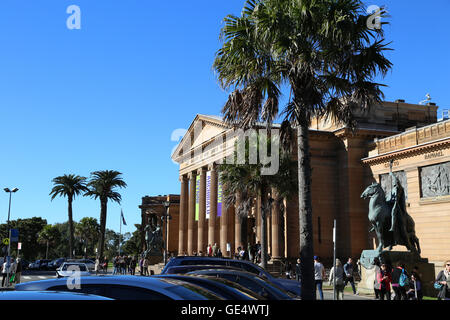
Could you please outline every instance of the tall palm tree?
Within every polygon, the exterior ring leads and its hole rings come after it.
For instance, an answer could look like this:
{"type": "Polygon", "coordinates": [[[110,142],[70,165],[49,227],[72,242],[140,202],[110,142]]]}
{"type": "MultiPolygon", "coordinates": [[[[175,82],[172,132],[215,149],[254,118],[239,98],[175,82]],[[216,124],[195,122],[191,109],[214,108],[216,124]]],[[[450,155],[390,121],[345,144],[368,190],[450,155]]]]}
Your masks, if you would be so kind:
{"type": "MultiPolygon", "coordinates": [[[[240,16],[229,15],[225,18],[221,36],[224,45],[217,52],[213,67],[217,73],[219,82],[224,89],[232,91],[222,111],[226,122],[245,128],[251,127],[258,121],[265,121],[269,126],[279,113],[279,100],[282,88],[288,87],[292,98],[280,114],[284,117],[281,129],[288,131],[292,126],[296,127],[297,133],[299,217],[302,299],[315,300],[313,258],[311,189],[311,172],[308,135],[311,119],[315,116],[329,117],[350,127],[354,127],[353,111],[357,108],[367,108],[382,101],[381,85],[374,80],[379,76],[385,76],[392,66],[391,62],[383,56],[387,49],[382,28],[370,30],[368,22],[369,16],[360,0],[247,0],[240,16]]],[[[385,16],[384,11],[379,14],[385,16]]]]}
{"type": "Polygon", "coordinates": [[[74,236],[73,216],[72,207],[72,203],[75,197],[89,190],[86,186],[86,178],[84,177],[72,174],[65,175],[57,177],[52,180],[54,185],[50,193],[52,201],[56,196],[62,196],[67,197],[68,201],[68,208],[69,230],[70,234],[69,239],[69,256],[71,259],[73,254],[74,236]]]}
{"type": "Polygon", "coordinates": [[[96,171],[91,173],[91,177],[88,183],[89,190],[84,194],[92,197],[95,199],[99,199],[101,208],[100,213],[100,223],[99,252],[99,259],[102,260],[103,258],[105,239],[107,211],[107,204],[109,200],[120,204],[121,200],[121,195],[115,191],[118,188],[125,188],[127,185],[121,177],[122,173],[112,170],[105,170],[101,171],[96,171]]]}
{"type": "Polygon", "coordinates": [[[49,259],[48,258],[49,245],[52,245],[60,240],[61,236],[59,229],[54,226],[50,225],[46,225],[41,231],[38,235],[38,242],[46,245],[46,252],[45,259],[49,259]]]}

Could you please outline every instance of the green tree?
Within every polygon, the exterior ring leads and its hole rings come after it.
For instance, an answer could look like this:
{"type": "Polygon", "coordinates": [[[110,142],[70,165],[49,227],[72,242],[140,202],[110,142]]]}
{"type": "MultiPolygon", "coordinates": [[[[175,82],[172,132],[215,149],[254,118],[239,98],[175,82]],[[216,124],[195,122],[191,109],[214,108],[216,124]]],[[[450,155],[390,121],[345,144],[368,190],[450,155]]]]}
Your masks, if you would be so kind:
{"type": "Polygon", "coordinates": [[[140,229],[141,225],[139,224],[135,224],[136,229],[129,238],[129,239],[125,240],[122,249],[123,252],[128,255],[139,255],[141,254],[143,250],[141,244],[141,234],[140,229]]]}
{"type": "Polygon", "coordinates": [[[61,232],[60,234],[59,229],[51,225],[46,225],[39,233],[38,238],[38,242],[42,244],[45,244],[46,248],[45,260],[46,259],[48,259],[49,245],[53,245],[61,240],[61,232]]]}
{"type": "Polygon", "coordinates": [[[75,228],[75,233],[81,240],[84,245],[85,259],[89,255],[93,255],[95,250],[95,244],[98,242],[99,236],[100,227],[96,219],[91,217],[86,217],[81,219],[75,228]]]}
{"type": "Polygon", "coordinates": [[[361,0],[247,0],[240,16],[227,15],[220,35],[224,43],[217,53],[213,66],[223,89],[232,91],[222,111],[226,122],[246,128],[251,127],[258,121],[265,121],[269,126],[279,113],[279,101],[282,86],[288,87],[291,98],[281,113],[283,117],[282,129],[288,131],[292,126],[296,127],[297,133],[299,218],[302,298],[308,300],[315,300],[313,256],[310,153],[308,133],[312,117],[319,116],[341,122],[350,127],[354,127],[353,111],[357,108],[365,109],[374,104],[381,103],[383,95],[379,84],[374,80],[379,76],[385,76],[392,66],[391,62],[383,56],[387,49],[382,28],[369,28],[368,15],[361,0]]]}
{"type": "Polygon", "coordinates": [[[99,250],[99,257],[101,261],[104,255],[104,251],[106,230],[107,208],[108,200],[119,203],[121,202],[121,195],[115,191],[118,188],[124,188],[127,186],[121,177],[122,173],[112,170],[106,170],[102,171],[96,171],[91,173],[91,178],[88,184],[89,190],[84,194],[100,200],[100,234],[98,246],[99,250]]]}
{"type": "Polygon", "coordinates": [[[72,174],[65,175],[56,177],[53,181],[54,186],[50,192],[51,200],[58,196],[67,197],[68,201],[68,218],[70,231],[69,242],[69,257],[72,258],[72,256],[74,245],[74,231],[73,220],[72,203],[75,197],[83,193],[88,191],[86,184],[86,179],[87,178],[72,174]]]}

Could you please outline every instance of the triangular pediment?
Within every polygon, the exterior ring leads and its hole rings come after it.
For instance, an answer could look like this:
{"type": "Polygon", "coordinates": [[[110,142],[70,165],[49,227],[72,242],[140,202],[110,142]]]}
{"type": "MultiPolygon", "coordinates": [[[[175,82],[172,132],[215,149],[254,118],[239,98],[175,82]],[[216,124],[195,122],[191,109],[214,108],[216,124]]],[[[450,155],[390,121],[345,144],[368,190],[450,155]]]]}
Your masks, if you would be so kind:
{"type": "Polygon", "coordinates": [[[172,155],[172,160],[177,161],[182,155],[199,147],[225,132],[230,129],[223,123],[220,117],[216,116],[201,115],[197,115],[187,131],[176,148],[172,155]]]}

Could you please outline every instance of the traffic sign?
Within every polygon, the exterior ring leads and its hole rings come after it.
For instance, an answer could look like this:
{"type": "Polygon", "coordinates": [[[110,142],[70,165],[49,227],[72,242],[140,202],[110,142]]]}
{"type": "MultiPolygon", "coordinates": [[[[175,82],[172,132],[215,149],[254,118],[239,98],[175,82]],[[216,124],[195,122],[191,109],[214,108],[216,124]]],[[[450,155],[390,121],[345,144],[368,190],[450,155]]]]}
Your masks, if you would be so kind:
{"type": "Polygon", "coordinates": [[[4,245],[8,245],[9,243],[9,238],[5,238],[4,240],[3,238],[3,243],[4,245]]]}
{"type": "Polygon", "coordinates": [[[21,250],[22,243],[20,242],[18,242],[18,250],[21,250]]]}

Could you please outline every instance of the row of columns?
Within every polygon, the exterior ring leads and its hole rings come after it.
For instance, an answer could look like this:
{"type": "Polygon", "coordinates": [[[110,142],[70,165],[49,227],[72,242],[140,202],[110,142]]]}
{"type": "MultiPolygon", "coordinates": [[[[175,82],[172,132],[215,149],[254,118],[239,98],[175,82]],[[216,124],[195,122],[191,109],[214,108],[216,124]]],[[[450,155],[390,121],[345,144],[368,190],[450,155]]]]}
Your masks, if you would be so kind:
{"type": "MultiPolygon", "coordinates": [[[[179,227],[178,255],[182,255],[185,251],[189,255],[193,254],[194,250],[206,252],[208,244],[218,244],[224,256],[227,256],[227,243],[234,241],[231,246],[231,251],[241,245],[240,241],[241,223],[233,208],[227,210],[223,202],[222,213],[220,220],[220,225],[217,225],[217,214],[218,172],[215,165],[210,165],[184,175],[180,176],[181,189],[180,196],[179,227]],[[210,193],[210,215],[207,223],[206,219],[206,178],[208,170],[211,174],[210,193]],[[199,208],[197,228],[195,228],[196,192],[196,183],[197,175],[199,175],[199,208]],[[234,233],[234,239],[230,236],[234,233]]],[[[268,243],[271,243],[270,252],[273,258],[281,258],[279,223],[280,214],[278,205],[272,208],[272,214],[268,228],[268,243]]],[[[260,242],[261,236],[261,217],[260,213],[261,201],[259,198],[256,202],[256,240],[260,242]]],[[[235,207],[239,205],[240,199],[238,196],[235,207]]]]}

